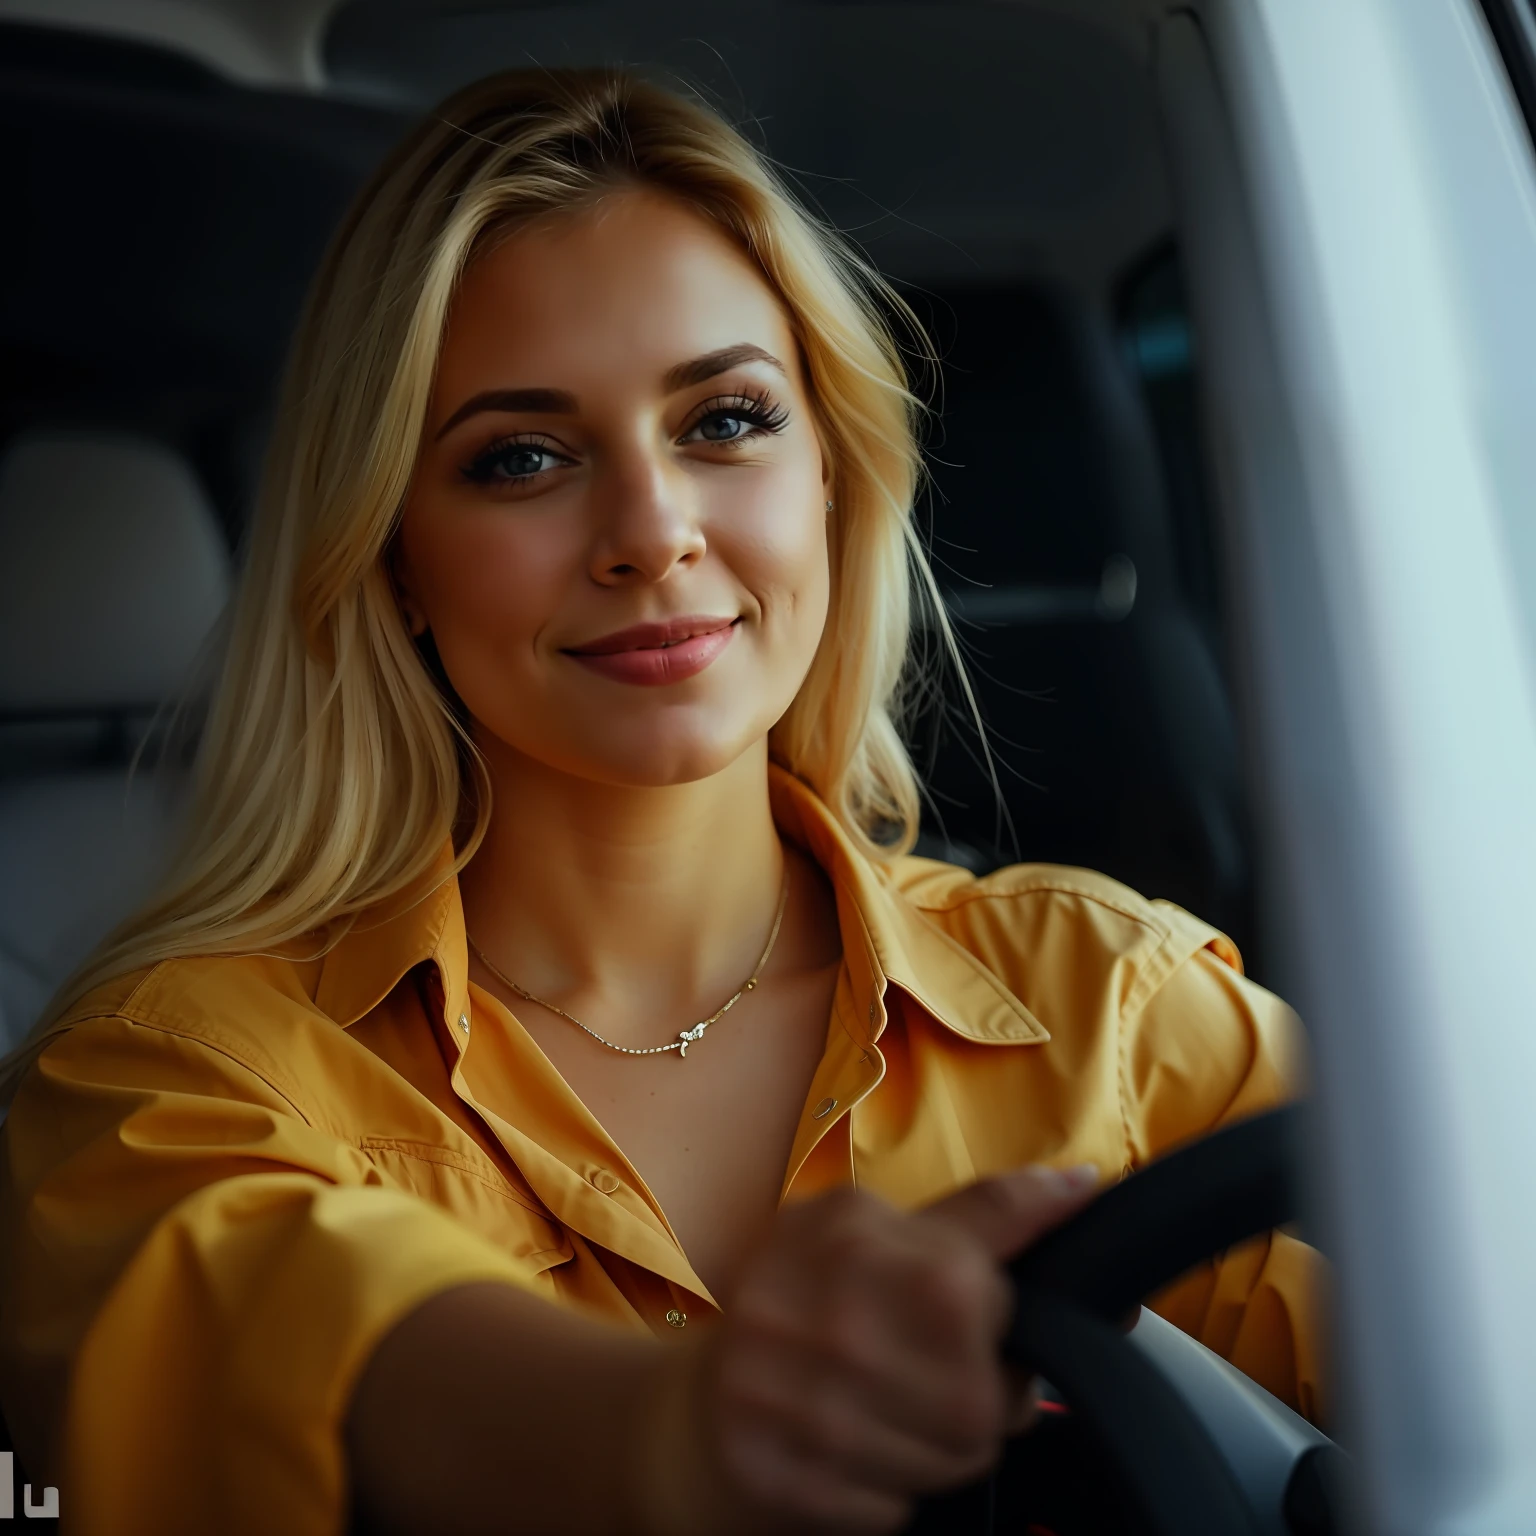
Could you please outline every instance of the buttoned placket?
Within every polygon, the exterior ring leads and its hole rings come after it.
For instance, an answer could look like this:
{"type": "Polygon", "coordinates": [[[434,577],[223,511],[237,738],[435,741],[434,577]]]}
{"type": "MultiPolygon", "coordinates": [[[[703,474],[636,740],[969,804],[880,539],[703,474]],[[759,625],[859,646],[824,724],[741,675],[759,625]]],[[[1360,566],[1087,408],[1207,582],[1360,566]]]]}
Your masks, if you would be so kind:
{"type": "Polygon", "coordinates": [[[884,1075],[885,1062],[875,1042],[886,1021],[881,995],[885,979],[874,969],[857,978],[845,957],[835,988],[826,1049],[811,1083],[786,1170],[781,1200],[799,1199],[857,1182],[852,1160],[852,1117],[858,1105],[878,1086],[884,1075]]]}
{"type": "MultiPolygon", "coordinates": [[[[825,1052],[806,1096],[783,1186],[784,1199],[807,1196],[852,1181],[849,1127],[851,1112],[879,1083],[885,1069],[873,1039],[885,1025],[884,1010],[877,994],[883,980],[876,972],[862,976],[857,984],[845,963],[835,989],[825,1052]],[[817,1152],[834,1145],[837,1153],[829,1161],[817,1152]]],[[[453,1091],[482,1120],[550,1210],[553,1218],[662,1281],[672,1303],[661,1313],[665,1334],[682,1332],[699,1309],[717,1313],[718,1306],[689,1265],[685,1253],[661,1218],[668,1253],[659,1253],[652,1241],[642,1244],[648,1253],[616,1238],[612,1231],[594,1232],[590,1221],[582,1220],[585,1202],[562,1199],[550,1185],[562,1172],[587,1191],[609,1201],[624,1192],[623,1182],[608,1166],[593,1165],[571,1170],[543,1149],[542,1170],[510,1143],[522,1136],[494,1112],[479,1104],[464,1075],[464,1063],[474,1039],[473,1005],[468,992],[456,1009],[442,985],[442,969],[433,966],[444,1038],[452,1043],[453,1055],[450,1075],[453,1091]]],[[[653,1238],[663,1238],[663,1230],[653,1230],[653,1238]]]]}
{"type": "MultiPolygon", "coordinates": [[[[786,1169],[781,1199],[798,1198],[856,1181],[851,1159],[851,1116],[858,1103],[876,1088],[884,1075],[884,1061],[875,1043],[886,1024],[883,994],[886,982],[868,946],[844,960],[835,989],[826,1047],[805,1100],[786,1169]],[[833,1137],[840,1155],[833,1161],[816,1154],[833,1137]]],[[[472,1005],[467,982],[462,1000],[447,996],[441,963],[433,966],[443,1021],[456,1017],[456,1027],[444,1030],[455,1051],[451,1079],[454,1091],[512,1155],[507,1133],[517,1134],[476,1099],[464,1077],[463,1063],[473,1037],[472,1005]]],[[[662,1276],[674,1289],[680,1284],[712,1309],[716,1304],[697,1278],[662,1213],[655,1213],[682,1270],[670,1263],[662,1276]]],[[[585,1171],[569,1170],[573,1179],[609,1198],[620,1193],[623,1182],[608,1168],[592,1168],[585,1171]]],[[[578,1213],[567,1208],[552,1215],[630,1261],[646,1265],[646,1259],[613,1244],[611,1232],[598,1236],[570,1218],[578,1213]]],[[[686,1306],[670,1308],[684,1320],[666,1319],[672,1328],[686,1326],[686,1306]]]]}
{"type": "MultiPolygon", "coordinates": [[[[461,1101],[479,1118],[556,1223],[655,1277],[668,1300],[649,1321],[662,1337],[673,1336],[701,1311],[718,1312],[718,1306],[694,1271],[662,1212],[609,1167],[593,1164],[575,1169],[478,1100],[467,1080],[464,1064],[474,1039],[474,1007],[467,980],[462,1001],[446,994],[441,962],[432,967],[440,1002],[438,1013],[443,1022],[442,1038],[451,1043],[450,1084],[461,1101]]],[[[614,1146],[612,1161],[624,1165],[622,1153],[614,1146]]]]}

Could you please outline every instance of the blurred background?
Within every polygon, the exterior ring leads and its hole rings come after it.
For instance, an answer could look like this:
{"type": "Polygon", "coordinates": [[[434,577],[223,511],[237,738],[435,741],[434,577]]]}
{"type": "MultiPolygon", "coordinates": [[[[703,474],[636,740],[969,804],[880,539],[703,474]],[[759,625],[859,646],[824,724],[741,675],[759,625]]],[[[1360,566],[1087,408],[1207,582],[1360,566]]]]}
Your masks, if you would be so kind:
{"type": "Polygon", "coordinates": [[[135,742],[222,597],[246,527],[285,349],[310,273],[355,188],[415,115],[464,81],[507,67],[618,64],[699,93],[767,152],[813,210],[853,238],[896,283],[934,337],[943,371],[919,382],[933,409],[923,524],[967,650],[1004,796],[999,807],[958,694],[912,723],[912,744],[931,791],[922,850],[983,869],[1022,858],[1092,866],[1189,907],[1232,932],[1255,963],[1249,851],[1187,320],[1141,0],[1015,0],[1011,3],[516,4],[333,0],[0,0],[0,119],[7,148],[8,232],[0,253],[0,556],[12,573],[0,662],[0,837],[19,866],[54,867],[61,836],[74,841],[94,898],[12,879],[0,913],[0,1004],[11,1036],[128,900],[163,839],[159,808],[124,815],[122,782],[135,742]],[[56,677],[60,649],[74,646],[73,673],[56,677]],[[171,484],[182,520],[163,520],[171,484]]]}

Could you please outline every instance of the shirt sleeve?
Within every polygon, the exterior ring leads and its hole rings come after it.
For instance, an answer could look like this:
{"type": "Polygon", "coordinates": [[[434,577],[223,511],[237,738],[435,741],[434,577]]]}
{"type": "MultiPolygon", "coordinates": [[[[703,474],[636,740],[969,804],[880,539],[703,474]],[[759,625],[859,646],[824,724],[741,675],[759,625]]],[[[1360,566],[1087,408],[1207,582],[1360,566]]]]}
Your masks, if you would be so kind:
{"type": "Polygon", "coordinates": [[[352,1386],[374,1347],[397,1322],[434,1294],[473,1281],[521,1281],[515,1261],[426,1201],[383,1186],[359,1147],[314,1125],[269,1083],[211,1046],[118,1017],[79,1022],[46,1049],[19,1089],[4,1131],[0,1232],[9,1254],[0,1317],[0,1379],[7,1418],[32,1481],[58,1485],[65,1525],[83,1536],[99,1533],[333,1533],[344,1529],[348,1497],[340,1435],[352,1386]]]}
{"type": "MultiPolygon", "coordinates": [[[[1144,990],[1126,1003],[1123,1072],[1133,1167],[1187,1141],[1287,1101],[1301,1092],[1304,1067],[1302,1025],[1287,1005],[1243,976],[1237,951],[1226,938],[1174,909],[1168,909],[1174,923],[1163,967],[1150,970],[1144,990]]],[[[1318,1252],[1281,1230],[1237,1247],[1201,1266],[1152,1299],[1153,1309],[1315,1422],[1323,1412],[1322,1336],[1324,1265],[1318,1252]]]]}

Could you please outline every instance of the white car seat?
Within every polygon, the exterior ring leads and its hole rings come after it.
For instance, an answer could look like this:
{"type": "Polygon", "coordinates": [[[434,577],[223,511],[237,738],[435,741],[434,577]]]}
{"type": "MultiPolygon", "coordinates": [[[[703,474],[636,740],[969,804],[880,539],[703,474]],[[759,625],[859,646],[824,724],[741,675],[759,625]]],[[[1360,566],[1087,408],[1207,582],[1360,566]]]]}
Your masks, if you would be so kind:
{"type": "Polygon", "coordinates": [[[229,595],[230,553],[209,500],[187,462],[165,446],[137,436],[35,431],[13,439],[0,463],[0,1048],[20,1041],[52,994],[97,941],[147,893],[167,856],[175,830],[175,784],[148,759],[131,771],[134,755],[162,704],[185,687],[229,595]]]}

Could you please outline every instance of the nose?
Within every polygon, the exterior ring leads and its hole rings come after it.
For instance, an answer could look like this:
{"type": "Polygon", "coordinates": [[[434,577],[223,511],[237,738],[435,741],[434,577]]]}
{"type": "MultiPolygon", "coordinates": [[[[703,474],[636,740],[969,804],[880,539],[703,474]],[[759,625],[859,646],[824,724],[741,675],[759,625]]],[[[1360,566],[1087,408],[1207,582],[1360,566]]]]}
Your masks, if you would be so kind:
{"type": "Polygon", "coordinates": [[[602,585],[650,584],[664,580],[675,571],[697,564],[706,548],[697,502],[697,488],[655,455],[639,451],[620,463],[611,463],[599,496],[599,518],[591,554],[591,576],[602,585]]]}

